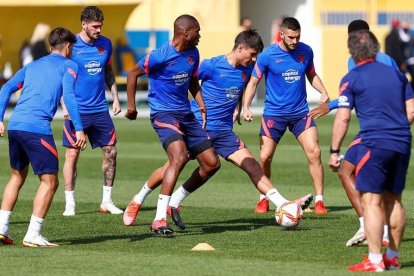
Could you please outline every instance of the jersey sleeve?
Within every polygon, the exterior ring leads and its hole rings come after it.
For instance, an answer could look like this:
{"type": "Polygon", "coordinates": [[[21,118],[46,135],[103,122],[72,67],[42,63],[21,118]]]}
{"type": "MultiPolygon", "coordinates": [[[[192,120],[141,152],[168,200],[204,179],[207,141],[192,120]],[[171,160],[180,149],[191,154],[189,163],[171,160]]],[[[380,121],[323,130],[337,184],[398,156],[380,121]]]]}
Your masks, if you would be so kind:
{"type": "Polygon", "coordinates": [[[108,57],[106,65],[112,65],[112,58],[113,48],[111,40],[108,39],[108,57]]]}
{"type": "Polygon", "coordinates": [[[212,65],[211,60],[207,59],[202,61],[198,69],[198,79],[202,81],[205,81],[211,78],[213,70],[213,66],[212,65]]]}
{"type": "Polygon", "coordinates": [[[306,70],[306,74],[313,74],[315,73],[314,62],[313,63],[314,56],[313,51],[311,47],[309,47],[308,56],[309,62],[307,63],[306,70]]]}
{"type": "Polygon", "coordinates": [[[78,67],[76,63],[68,60],[65,64],[64,69],[62,81],[63,95],[63,99],[64,103],[74,125],[76,131],[80,131],[84,129],[83,128],[79,112],[77,100],[76,101],[74,90],[75,92],[75,84],[77,77],[78,71],[78,67]]]}
{"type": "Polygon", "coordinates": [[[267,61],[268,59],[265,53],[261,53],[258,57],[255,65],[251,75],[261,80],[267,69],[267,61]]]}
{"type": "Polygon", "coordinates": [[[339,90],[338,107],[339,108],[346,108],[353,109],[354,105],[354,96],[352,90],[352,81],[348,73],[341,81],[339,90]]]}
{"type": "Polygon", "coordinates": [[[23,87],[25,74],[26,67],[23,67],[8,81],[3,85],[0,91],[0,121],[4,121],[4,114],[10,99],[12,93],[16,92],[18,90],[23,87]]]}
{"type": "Polygon", "coordinates": [[[348,71],[349,71],[355,68],[356,66],[355,62],[352,57],[351,55],[348,59],[348,71]]]}
{"type": "Polygon", "coordinates": [[[163,58],[161,58],[160,53],[161,52],[157,50],[153,50],[144,57],[137,63],[146,74],[149,74],[162,63],[163,58]]]}
{"type": "Polygon", "coordinates": [[[197,77],[199,73],[199,70],[200,58],[198,49],[195,49],[195,57],[194,64],[195,62],[196,66],[194,66],[193,74],[192,75],[193,77],[197,77]]]}

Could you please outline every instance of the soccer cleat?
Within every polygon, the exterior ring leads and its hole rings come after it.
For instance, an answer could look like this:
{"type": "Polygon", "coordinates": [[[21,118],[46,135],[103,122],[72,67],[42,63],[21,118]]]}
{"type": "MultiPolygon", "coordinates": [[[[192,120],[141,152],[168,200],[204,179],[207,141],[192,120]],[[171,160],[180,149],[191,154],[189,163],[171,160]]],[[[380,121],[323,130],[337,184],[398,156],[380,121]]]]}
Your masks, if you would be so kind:
{"type": "Polygon", "coordinates": [[[356,272],[383,272],[385,271],[385,267],[383,259],[379,264],[375,264],[370,261],[368,257],[368,256],[365,255],[363,261],[360,263],[354,265],[348,266],[348,270],[356,272]]]}
{"type": "Polygon", "coordinates": [[[269,210],[269,200],[266,198],[260,199],[254,211],[256,213],[267,213],[269,210]]]}
{"type": "Polygon", "coordinates": [[[157,234],[171,235],[173,234],[173,230],[169,227],[167,222],[166,219],[163,219],[159,220],[153,221],[150,227],[151,232],[153,232],[157,234]]]}
{"type": "Polygon", "coordinates": [[[325,206],[323,201],[321,200],[315,203],[314,213],[317,215],[325,215],[327,214],[327,210],[325,206]]]}
{"type": "Polygon", "coordinates": [[[363,241],[366,241],[366,238],[364,228],[360,228],[351,239],[348,240],[346,244],[347,247],[350,247],[358,245],[365,242],[363,241]]]}
{"type": "Polygon", "coordinates": [[[52,243],[51,243],[44,238],[43,236],[39,235],[31,239],[26,239],[26,236],[25,239],[23,241],[23,247],[42,248],[49,248],[58,247],[59,245],[52,243]]]}
{"type": "Polygon", "coordinates": [[[63,212],[63,216],[75,216],[75,205],[66,205],[65,207],[65,211],[63,212]]]}
{"type": "Polygon", "coordinates": [[[184,230],[186,226],[181,218],[179,211],[182,209],[180,207],[176,208],[169,206],[168,205],[167,212],[168,216],[171,217],[174,223],[180,230],[184,230]]]}
{"type": "Polygon", "coordinates": [[[397,270],[401,268],[401,265],[399,261],[399,257],[396,256],[396,257],[389,259],[385,256],[387,255],[385,253],[383,256],[383,261],[386,269],[389,270],[397,270]]]}
{"type": "Polygon", "coordinates": [[[9,236],[5,234],[0,234],[0,244],[7,245],[12,245],[13,243],[13,239],[9,236]]]}
{"type": "Polygon", "coordinates": [[[294,202],[301,207],[302,211],[303,210],[307,209],[313,200],[313,196],[312,194],[308,194],[294,200],[292,201],[294,202]]]}
{"type": "Polygon", "coordinates": [[[112,201],[107,201],[109,202],[105,202],[101,203],[99,211],[101,213],[119,214],[123,214],[123,211],[117,207],[116,207],[112,201]]]}
{"type": "Polygon", "coordinates": [[[129,226],[133,225],[136,219],[141,207],[141,204],[135,203],[135,201],[133,200],[131,200],[126,209],[123,216],[123,221],[124,225],[129,226]]]}

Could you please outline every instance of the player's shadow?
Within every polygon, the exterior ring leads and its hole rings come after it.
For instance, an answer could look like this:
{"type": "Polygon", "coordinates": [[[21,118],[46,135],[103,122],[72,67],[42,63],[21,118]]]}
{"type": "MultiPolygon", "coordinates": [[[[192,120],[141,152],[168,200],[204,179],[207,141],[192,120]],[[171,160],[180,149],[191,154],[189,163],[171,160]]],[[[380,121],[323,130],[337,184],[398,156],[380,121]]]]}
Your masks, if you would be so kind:
{"type": "Polygon", "coordinates": [[[349,210],[353,209],[353,207],[351,206],[326,206],[326,207],[328,210],[328,215],[329,213],[330,212],[337,212],[349,210]]]}
{"type": "Polygon", "coordinates": [[[151,237],[157,236],[161,238],[175,238],[175,236],[173,235],[166,236],[164,235],[158,235],[151,233],[147,232],[149,233],[132,234],[116,235],[103,235],[84,237],[78,238],[80,237],[73,238],[52,240],[55,242],[62,245],[73,245],[86,244],[101,243],[107,241],[124,240],[128,240],[132,242],[140,241],[149,238],[153,238],[151,237]]]}

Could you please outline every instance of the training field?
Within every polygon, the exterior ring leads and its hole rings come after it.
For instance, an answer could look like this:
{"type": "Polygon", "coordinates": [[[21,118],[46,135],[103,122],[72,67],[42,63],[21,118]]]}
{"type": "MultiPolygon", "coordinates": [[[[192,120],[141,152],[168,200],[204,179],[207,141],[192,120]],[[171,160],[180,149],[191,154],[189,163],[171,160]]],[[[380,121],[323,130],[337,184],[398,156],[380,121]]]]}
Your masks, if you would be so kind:
{"type": "MultiPolygon", "coordinates": [[[[329,212],[325,217],[306,214],[299,229],[295,231],[286,231],[274,223],[273,212],[259,215],[252,212],[259,195],[245,173],[223,160],[221,170],[202,188],[184,201],[182,215],[188,229],[181,232],[174,226],[175,234],[170,238],[154,236],[149,230],[149,225],[155,215],[156,200],[159,189],[149,196],[134,225],[128,228],[122,224],[122,216],[98,214],[98,209],[102,194],[101,153],[99,149],[91,150],[90,146],[81,156],[78,166],[79,173],[76,192],[77,208],[75,217],[63,217],[64,201],[63,177],[60,171],[60,185],[44,225],[42,234],[52,242],[58,243],[61,247],[53,249],[25,249],[21,245],[31,214],[33,197],[38,186],[38,179],[31,171],[14,210],[9,232],[15,241],[15,246],[0,246],[1,267],[0,275],[221,275],[302,275],[306,274],[347,275],[346,266],[362,260],[362,254],[367,252],[367,246],[346,248],[345,243],[355,233],[359,226],[358,220],[336,175],[328,170],[327,161],[333,115],[318,120],[323,162],[326,176],[325,199],[329,212]],[[215,248],[215,252],[192,252],[191,248],[199,243],[207,243],[215,248]]],[[[121,118],[115,120],[118,136],[118,167],[113,197],[115,204],[124,209],[131,198],[141,187],[151,172],[166,161],[165,154],[147,118],[131,121],[121,118]]],[[[313,191],[305,157],[300,147],[290,133],[286,133],[274,158],[272,180],[282,194],[291,199],[313,191]]],[[[414,172],[412,163],[409,170],[404,200],[407,210],[408,222],[401,252],[402,269],[397,274],[402,275],[414,275],[414,172]]],[[[236,127],[236,131],[257,157],[259,151],[258,142],[259,116],[255,116],[255,122],[236,127]]],[[[1,138],[0,143],[0,186],[1,192],[9,176],[8,149],[7,138],[1,138]]],[[[60,157],[60,169],[63,165],[64,151],[61,145],[61,121],[55,121],[54,126],[60,157]]],[[[193,160],[183,172],[176,186],[180,185],[196,166],[193,160]]],[[[345,142],[346,146],[358,128],[354,117],[345,142]]]]}

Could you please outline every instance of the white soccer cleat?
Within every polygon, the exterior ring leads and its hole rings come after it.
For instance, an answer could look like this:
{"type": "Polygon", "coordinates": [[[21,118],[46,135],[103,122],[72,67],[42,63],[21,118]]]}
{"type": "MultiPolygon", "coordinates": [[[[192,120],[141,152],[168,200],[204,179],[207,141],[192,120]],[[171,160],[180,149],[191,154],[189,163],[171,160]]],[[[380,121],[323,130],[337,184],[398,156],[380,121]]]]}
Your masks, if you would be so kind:
{"type": "Polygon", "coordinates": [[[75,216],[75,205],[66,205],[65,210],[63,213],[63,216],[75,216]]]}
{"type": "Polygon", "coordinates": [[[122,210],[115,206],[113,202],[111,201],[107,202],[105,202],[101,203],[99,211],[101,213],[119,214],[123,214],[123,210],[122,210]]]}
{"type": "Polygon", "coordinates": [[[39,235],[31,239],[25,237],[23,241],[23,245],[24,247],[43,248],[49,248],[58,247],[59,245],[52,243],[51,243],[41,235],[39,235]]]}
{"type": "Polygon", "coordinates": [[[363,228],[360,228],[351,239],[347,241],[346,246],[349,247],[355,246],[360,244],[364,242],[366,239],[365,233],[363,228]]]}

